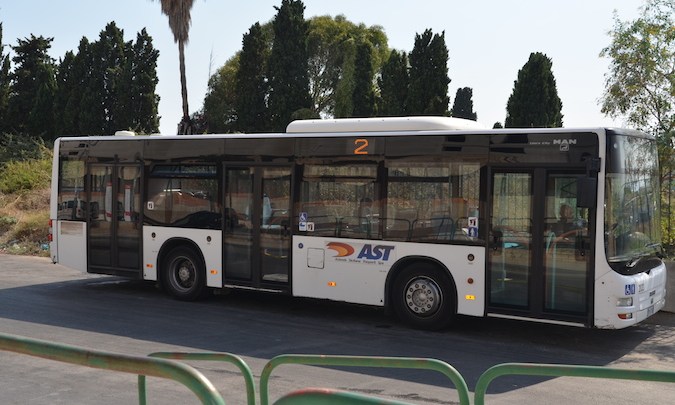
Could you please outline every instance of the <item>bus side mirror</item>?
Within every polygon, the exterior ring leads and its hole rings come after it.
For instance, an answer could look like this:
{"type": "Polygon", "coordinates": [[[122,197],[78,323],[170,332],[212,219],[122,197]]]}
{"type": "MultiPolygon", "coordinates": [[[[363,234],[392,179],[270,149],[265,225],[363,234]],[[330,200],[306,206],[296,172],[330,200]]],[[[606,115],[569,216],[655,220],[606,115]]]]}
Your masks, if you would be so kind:
{"type": "Polygon", "coordinates": [[[577,188],[577,197],[576,199],[578,208],[593,208],[596,206],[597,192],[597,177],[587,177],[583,176],[578,179],[577,188]]]}

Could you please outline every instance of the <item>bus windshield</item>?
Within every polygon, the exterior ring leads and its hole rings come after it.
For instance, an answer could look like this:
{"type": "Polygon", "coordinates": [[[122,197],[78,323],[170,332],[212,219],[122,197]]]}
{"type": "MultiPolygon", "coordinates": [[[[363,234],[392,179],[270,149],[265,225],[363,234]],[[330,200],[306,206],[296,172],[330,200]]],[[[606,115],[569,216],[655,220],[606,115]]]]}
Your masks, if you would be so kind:
{"type": "Polygon", "coordinates": [[[661,247],[659,207],[660,201],[658,183],[659,178],[656,142],[652,139],[614,134],[608,138],[606,189],[605,206],[605,242],[607,258],[613,269],[624,274],[639,272],[643,266],[636,266],[643,258],[651,257],[660,252],[661,247]]]}

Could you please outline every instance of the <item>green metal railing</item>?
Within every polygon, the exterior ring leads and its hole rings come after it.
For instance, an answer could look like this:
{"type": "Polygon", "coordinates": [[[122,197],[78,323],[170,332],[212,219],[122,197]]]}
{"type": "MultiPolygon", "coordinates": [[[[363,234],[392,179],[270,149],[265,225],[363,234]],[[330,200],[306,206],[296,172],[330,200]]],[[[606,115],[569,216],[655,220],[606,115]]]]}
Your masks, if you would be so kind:
{"type": "Polygon", "coordinates": [[[400,358],[369,356],[339,356],[317,355],[294,355],[290,354],[275,357],[266,364],[260,377],[260,405],[269,405],[269,379],[272,372],[275,368],[283,364],[334,366],[361,367],[396,368],[405,369],[425,369],[440,372],[449,378],[454,384],[459,396],[460,405],[470,405],[468,386],[457,370],[448,364],[440,360],[423,358],[400,358]]]}
{"type": "MultiPolygon", "coordinates": [[[[223,399],[209,380],[193,367],[172,360],[192,360],[228,362],[238,367],[245,380],[248,405],[255,405],[255,384],[250,368],[239,356],[227,353],[180,353],[160,352],[151,354],[146,358],[91,350],[34,339],[0,333],[0,350],[8,351],[86,367],[129,373],[138,376],[139,404],[146,405],[146,376],[171,379],[184,385],[194,393],[203,404],[225,404],[223,399]]],[[[402,369],[425,369],[442,373],[454,383],[461,405],[470,405],[468,386],[463,377],[450,365],[440,360],[424,358],[407,358],[364,356],[290,355],[276,356],[266,364],[260,378],[260,405],[269,405],[269,381],[272,371],[283,364],[322,366],[395,368],[402,369]]],[[[476,384],[474,398],[474,405],[484,405],[488,386],[496,378],[507,375],[522,375],[548,377],[578,377],[665,382],[675,383],[675,371],[617,369],[608,367],[554,364],[506,363],[491,367],[480,376],[476,384]]],[[[322,389],[308,388],[287,394],[278,400],[274,405],[333,404],[364,404],[403,405],[404,403],[332,389],[322,389]]]]}
{"type": "Polygon", "coordinates": [[[483,373],[479,378],[475,388],[474,405],[484,405],[488,386],[495,378],[506,375],[552,376],[558,377],[564,376],[598,378],[666,382],[675,382],[675,371],[640,370],[620,369],[596,366],[565,365],[551,364],[511,363],[504,363],[492,367],[483,373]]]}
{"type": "MultiPolygon", "coordinates": [[[[203,404],[224,404],[225,402],[208,379],[195,369],[187,365],[169,360],[153,358],[132,356],[91,350],[29,338],[0,334],[0,350],[14,352],[76,365],[99,369],[110,370],[138,375],[149,376],[171,379],[181,383],[189,389],[200,399],[203,404]]],[[[145,398],[145,392],[141,392],[139,387],[139,397],[145,398]]]]}
{"type": "MultiPolygon", "coordinates": [[[[255,382],[251,371],[248,365],[238,356],[228,353],[196,353],[174,352],[157,352],[149,355],[149,357],[179,360],[215,361],[231,363],[237,367],[241,372],[245,381],[248,405],[256,405],[255,382]]],[[[145,378],[139,375],[139,390],[142,388],[145,393],[145,378]]],[[[141,405],[145,405],[145,397],[141,397],[141,405]]]]}

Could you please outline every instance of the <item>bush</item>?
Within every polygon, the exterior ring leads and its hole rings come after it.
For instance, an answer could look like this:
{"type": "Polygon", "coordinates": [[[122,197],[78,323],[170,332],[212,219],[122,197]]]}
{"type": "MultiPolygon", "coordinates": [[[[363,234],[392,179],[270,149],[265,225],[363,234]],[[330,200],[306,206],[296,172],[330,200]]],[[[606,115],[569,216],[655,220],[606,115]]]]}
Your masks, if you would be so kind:
{"type": "Polygon", "coordinates": [[[8,231],[17,223],[17,219],[11,216],[0,216],[0,236],[7,232],[8,231]]]}
{"type": "Polygon", "coordinates": [[[51,154],[47,152],[47,155],[39,159],[19,160],[13,160],[6,163],[3,169],[0,173],[0,192],[7,194],[12,194],[30,190],[48,187],[51,179],[51,154]]]}

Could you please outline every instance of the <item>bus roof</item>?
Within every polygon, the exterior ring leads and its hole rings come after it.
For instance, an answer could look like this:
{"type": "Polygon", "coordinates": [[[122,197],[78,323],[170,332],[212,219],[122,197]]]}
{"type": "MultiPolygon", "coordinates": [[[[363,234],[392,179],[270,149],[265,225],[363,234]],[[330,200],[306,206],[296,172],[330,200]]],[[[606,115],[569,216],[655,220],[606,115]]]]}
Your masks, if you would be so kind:
{"type": "Polygon", "coordinates": [[[350,118],[306,120],[297,120],[290,123],[287,127],[286,133],[327,133],[356,132],[373,132],[406,131],[445,130],[465,130],[486,129],[483,125],[471,120],[449,117],[427,116],[413,116],[409,117],[387,117],[365,118],[350,118]]]}

